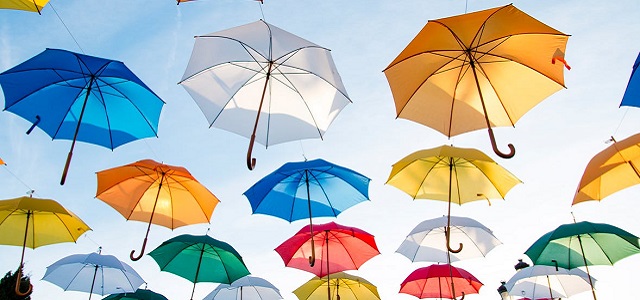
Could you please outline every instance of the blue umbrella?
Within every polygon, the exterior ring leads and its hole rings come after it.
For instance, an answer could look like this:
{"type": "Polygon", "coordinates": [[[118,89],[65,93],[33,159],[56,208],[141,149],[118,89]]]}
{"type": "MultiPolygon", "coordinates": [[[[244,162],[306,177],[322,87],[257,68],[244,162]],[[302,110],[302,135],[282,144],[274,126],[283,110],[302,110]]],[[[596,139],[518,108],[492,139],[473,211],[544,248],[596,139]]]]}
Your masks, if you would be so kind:
{"type": "Polygon", "coordinates": [[[637,74],[636,72],[640,63],[640,54],[639,54],[633,66],[632,72],[626,89],[622,100],[620,106],[629,106],[640,107],[640,74],[637,74]]]}
{"type": "MultiPolygon", "coordinates": [[[[286,163],[277,170],[266,176],[251,187],[243,194],[248,198],[254,214],[260,214],[271,215],[291,222],[297,220],[309,218],[311,232],[313,233],[312,217],[335,217],[343,211],[361,202],[369,200],[368,192],[369,178],[350,169],[319,159],[310,161],[286,163]]],[[[315,252],[310,259],[310,264],[313,265],[315,258],[315,252]]]]}
{"type": "Polygon", "coordinates": [[[36,125],[54,139],[65,139],[73,141],[67,159],[61,181],[64,184],[76,140],[98,145],[112,149],[132,141],[143,138],[157,136],[159,116],[164,102],[121,62],[76,53],[58,49],[48,49],[24,62],[0,74],[0,81],[5,97],[5,109],[33,123],[27,132],[28,135],[36,125]]]}

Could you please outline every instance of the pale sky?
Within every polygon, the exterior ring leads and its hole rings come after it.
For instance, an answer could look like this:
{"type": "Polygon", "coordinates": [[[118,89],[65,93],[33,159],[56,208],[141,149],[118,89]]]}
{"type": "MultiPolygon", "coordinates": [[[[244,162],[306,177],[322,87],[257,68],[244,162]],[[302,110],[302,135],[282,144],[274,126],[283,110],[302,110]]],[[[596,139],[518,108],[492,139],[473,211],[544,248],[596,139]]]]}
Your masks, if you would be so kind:
{"type": "MultiPolygon", "coordinates": [[[[352,169],[371,178],[370,200],[350,208],[336,218],[317,218],[316,223],[336,222],[362,229],[374,235],[381,253],[350,274],[362,277],[377,286],[382,299],[417,299],[398,292],[402,281],[414,270],[432,263],[410,261],[395,251],[405,237],[419,222],[446,214],[446,202],[426,200],[412,201],[410,196],[385,183],[394,163],[412,152],[445,144],[482,150],[523,181],[508,193],[505,201],[493,200],[491,207],[480,201],[451,208],[453,215],[472,217],[491,229],[503,243],[483,258],[453,263],[475,275],[484,285],[478,295],[467,295],[468,299],[498,299],[499,281],[511,278],[517,258],[529,259],[522,253],[540,236],[562,224],[575,220],[612,224],[637,235],[640,231],[635,193],[640,187],[632,187],[598,202],[593,201],[570,206],[576,187],[590,158],[609,145],[604,142],[613,135],[618,141],[640,131],[640,108],[618,108],[640,46],[637,35],[640,24],[640,2],[635,0],[613,1],[577,0],[512,1],[517,8],[570,36],[565,57],[572,69],[564,72],[567,89],[555,93],[526,114],[513,128],[494,128],[499,147],[512,142],[518,151],[513,159],[501,159],[492,152],[485,129],[449,138],[430,128],[396,117],[393,99],[382,71],[429,20],[465,13],[465,1],[441,0],[369,1],[336,1],[264,0],[264,4],[251,0],[203,0],[176,5],[172,0],[136,1],[113,0],[107,1],[52,0],[40,15],[21,11],[0,10],[0,73],[51,47],[122,61],[166,102],[159,124],[159,137],[132,142],[112,151],[95,145],[77,143],[65,186],[58,185],[71,141],[53,140],[38,128],[28,136],[24,134],[31,124],[9,112],[0,113],[0,157],[8,164],[0,168],[0,199],[17,198],[34,188],[36,197],[55,199],[84,220],[93,229],[74,243],[55,244],[25,251],[25,269],[34,284],[33,299],[88,299],[88,293],[66,291],[41,279],[48,265],[67,255],[90,253],[102,246],[104,254],[115,255],[138,271],[151,289],[171,299],[188,299],[193,283],[172,274],[161,271],[149,255],[134,263],[127,258],[132,248],[139,252],[147,223],[127,220],[105,203],[95,198],[96,172],[147,158],[185,167],[222,201],[213,213],[211,224],[190,225],[173,231],[152,224],[147,252],[178,234],[208,234],[235,247],[243,257],[253,276],[262,277],[277,286],[285,299],[296,299],[292,291],[315,275],[285,266],[273,249],[308,223],[304,221],[287,222],[270,216],[253,215],[243,191],[286,162],[320,158],[352,169]],[[253,152],[258,162],[254,172],[244,166],[248,139],[208,126],[205,117],[185,90],[178,85],[188,61],[195,37],[263,19],[276,26],[332,50],[332,56],[353,103],[346,106],[326,132],[325,139],[278,144],[267,149],[257,144],[253,152]]],[[[612,266],[590,266],[591,275],[598,279],[597,294],[600,299],[628,298],[636,281],[634,275],[640,265],[640,256],[631,256],[612,266]]],[[[0,270],[3,274],[19,265],[21,247],[0,245],[0,270]]],[[[493,0],[468,1],[468,13],[511,3],[493,0]]],[[[216,283],[198,283],[193,299],[201,299],[216,287],[216,283]]],[[[592,299],[588,291],[570,299],[592,299]]]]}

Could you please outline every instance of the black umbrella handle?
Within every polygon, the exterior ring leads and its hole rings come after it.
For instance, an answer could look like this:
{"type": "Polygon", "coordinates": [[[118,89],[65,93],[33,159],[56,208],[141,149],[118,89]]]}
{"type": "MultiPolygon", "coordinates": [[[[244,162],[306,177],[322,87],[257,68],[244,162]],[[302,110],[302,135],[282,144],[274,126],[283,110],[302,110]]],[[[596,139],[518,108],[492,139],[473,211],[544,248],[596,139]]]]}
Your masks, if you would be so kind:
{"type": "Polygon", "coordinates": [[[29,135],[36,126],[40,123],[41,119],[39,115],[37,115],[35,116],[36,120],[32,125],[26,132],[27,135],[29,135]]]}

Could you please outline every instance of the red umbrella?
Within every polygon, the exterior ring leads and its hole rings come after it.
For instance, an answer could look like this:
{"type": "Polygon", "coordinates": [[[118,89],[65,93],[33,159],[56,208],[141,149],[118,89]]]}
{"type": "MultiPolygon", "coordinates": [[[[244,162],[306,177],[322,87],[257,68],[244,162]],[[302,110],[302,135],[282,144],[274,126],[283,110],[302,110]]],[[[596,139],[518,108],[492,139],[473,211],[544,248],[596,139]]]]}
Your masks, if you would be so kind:
{"type": "Polygon", "coordinates": [[[445,298],[454,299],[461,295],[463,300],[464,295],[477,293],[483,284],[471,274],[463,269],[454,267],[449,264],[444,264],[440,265],[432,265],[415,270],[402,282],[400,292],[401,293],[412,295],[421,299],[428,298],[445,298]]]}

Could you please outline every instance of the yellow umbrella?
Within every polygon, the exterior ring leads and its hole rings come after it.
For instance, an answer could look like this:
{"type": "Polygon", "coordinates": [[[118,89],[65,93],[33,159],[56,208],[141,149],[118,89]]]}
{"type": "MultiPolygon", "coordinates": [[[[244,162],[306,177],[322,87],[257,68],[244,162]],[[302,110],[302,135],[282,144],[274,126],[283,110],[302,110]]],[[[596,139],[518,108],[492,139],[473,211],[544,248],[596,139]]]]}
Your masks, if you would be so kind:
{"type": "Polygon", "coordinates": [[[510,5],[467,14],[429,21],[419,33],[384,71],[392,92],[398,117],[408,119],[435,129],[449,137],[487,127],[494,151],[503,158],[511,158],[515,153],[515,148],[509,143],[510,153],[501,153],[497,148],[492,127],[503,126],[512,126],[528,111],[544,99],[564,87],[563,64],[568,68],[564,60],[565,46],[569,36],[542,23],[510,5]]]}
{"type": "Polygon", "coordinates": [[[96,197],[110,205],[128,220],[144,221],[149,223],[140,254],[134,258],[135,249],[131,251],[130,258],[135,261],[140,259],[144,253],[150,228],[152,223],[173,229],[183,226],[200,223],[209,223],[214,209],[219,202],[218,198],[199,182],[183,167],[167,165],[150,160],[143,160],[130,164],[101,171],[97,173],[98,184],[96,197]]]}
{"type": "Polygon", "coordinates": [[[447,245],[449,251],[456,253],[463,248],[454,251],[449,246],[449,234],[451,203],[455,203],[459,205],[473,201],[495,199],[503,199],[509,190],[521,182],[518,178],[502,167],[481,151],[475,149],[459,148],[445,145],[440,147],[417,151],[405,157],[393,165],[387,184],[393,185],[416,199],[430,199],[448,202],[447,245]]]}
{"type": "Polygon", "coordinates": [[[364,279],[360,277],[341,272],[338,272],[330,275],[329,281],[327,281],[328,275],[321,278],[316,276],[292,292],[301,300],[319,300],[327,298],[327,293],[329,293],[329,299],[351,300],[370,299],[368,300],[380,299],[376,286],[364,279]]]}
{"type": "Polygon", "coordinates": [[[640,183],[640,134],[637,134],[618,142],[612,137],[613,144],[604,150],[594,156],[588,164],[581,179],[574,197],[572,205],[582,202],[592,200],[601,200],[607,196],[621,190],[640,183]]]}
{"type": "Polygon", "coordinates": [[[12,9],[29,11],[34,12],[38,12],[39,14],[44,7],[50,0],[0,0],[0,9],[12,9]]]}
{"type": "Polygon", "coordinates": [[[22,255],[19,270],[17,276],[17,281],[15,290],[16,294],[23,295],[30,293],[32,287],[25,293],[20,292],[19,286],[25,249],[27,247],[34,249],[38,247],[56,243],[69,242],[75,242],[79,236],[90,229],[81,219],[54,200],[28,197],[22,197],[14,199],[0,200],[0,244],[22,246],[22,255]]]}

